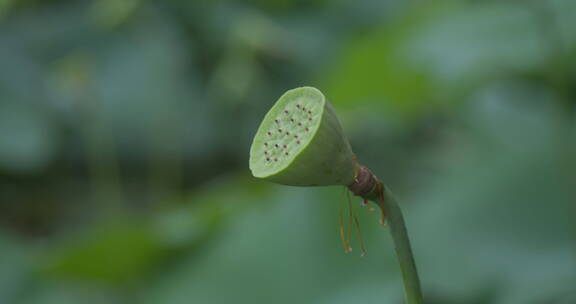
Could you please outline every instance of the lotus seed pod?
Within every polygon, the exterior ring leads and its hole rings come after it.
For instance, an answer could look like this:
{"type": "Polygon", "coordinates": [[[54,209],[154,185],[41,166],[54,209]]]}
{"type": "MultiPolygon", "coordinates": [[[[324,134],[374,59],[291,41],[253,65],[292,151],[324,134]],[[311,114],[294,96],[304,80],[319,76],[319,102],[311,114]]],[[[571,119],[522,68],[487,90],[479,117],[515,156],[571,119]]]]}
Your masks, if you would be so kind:
{"type": "Polygon", "coordinates": [[[356,163],[349,143],[344,135],[339,121],[332,107],[319,90],[312,87],[302,87],[285,92],[266,115],[261,124],[253,141],[250,152],[250,169],[255,177],[281,184],[299,186],[349,185],[354,182],[356,163]]]}

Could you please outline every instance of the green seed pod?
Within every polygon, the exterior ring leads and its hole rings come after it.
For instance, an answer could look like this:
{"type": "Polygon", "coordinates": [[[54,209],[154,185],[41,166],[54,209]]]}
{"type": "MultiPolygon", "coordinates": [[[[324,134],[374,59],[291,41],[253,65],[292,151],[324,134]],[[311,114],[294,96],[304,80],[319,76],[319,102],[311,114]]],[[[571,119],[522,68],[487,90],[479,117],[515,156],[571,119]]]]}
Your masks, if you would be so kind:
{"type": "Polygon", "coordinates": [[[250,154],[250,169],[255,177],[286,185],[301,186],[347,185],[354,183],[356,163],[349,143],[344,135],[339,121],[332,107],[319,90],[312,87],[302,87],[285,92],[266,115],[261,124],[252,143],[250,154]]]}

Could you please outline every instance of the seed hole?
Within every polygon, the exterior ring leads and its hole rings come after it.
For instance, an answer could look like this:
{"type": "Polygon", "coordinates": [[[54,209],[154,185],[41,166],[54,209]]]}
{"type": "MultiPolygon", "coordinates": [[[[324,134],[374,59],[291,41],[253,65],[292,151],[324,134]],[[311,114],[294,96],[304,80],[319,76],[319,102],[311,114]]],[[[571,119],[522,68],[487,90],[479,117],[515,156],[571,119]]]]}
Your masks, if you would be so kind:
{"type": "Polygon", "coordinates": [[[279,145],[277,144],[274,145],[276,146],[274,147],[279,148],[279,145]]]}
{"type": "Polygon", "coordinates": [[[268,155],[268,151],[265,151],[264,154],[267,155],[268,155]]]}
{"type": "Polygon", "coordinates": [[[307,127],[306,126],[305,131],[309,131],[309,128],[307,127]]]}
{"type": "Polygon", "coordinates": [[[268,143],[266,142],[263,144],[266,146],[268,146],[268,143]]]}
{"type": "Polygon", "coordinates": [[[294,119],[292,118],[289,119],[291,120],[289,121],[294,122],[294,119]]]}
{"type": "Polygon", "coordinates": [[[300,122],[299,121],[298,126],[302,126],[302,123],[300,122]]]}
{"type": "Polygon", "coordinates": [[[282,133],[282,129],[278,129],[278,132],[281,133],[282,133]]]}
{"type": "Polygon", "coordinates": [[[294,135],[295,138],[298,138],[298,135],[294,135]]]}
{"type": "Polygon", "coordinates": [[[312,114],[312,113],[309,109],[308,114],[312,114]]]}
{"type": "Polygon", "coordinates": [[[283,148],[286,149],[287,147],[286,143],[285,145],[284,143],[283,148]]]}
{"type": "Polygon", "coordinates": [[[274,161],[277,162],[278,160],[278,158],[274,158],[274,161]]]}
{"type": "Polygon", "coordinates": [[[270,158],[268,157],[267,156],[266,161],[270,161],[270,158]]]}
{"type": "Polygon", "coordinates": [[[300,109],[300,105],[298,104],[295,106],[299,109],[300,109]]]}
{"type": "Polygon", "coordinates": [[[298,141],[296,141],[297,144],[301,144],[300,143],[299,139],[298,141]]]}
{"type": "Polygon", "coordinates": [[[291,134],[287,131],[286,130],[286,135],[290,135],[291,134]]]}
{"type": "Polygon", "coordinates": [[[286,156],[290,154],[287,152],[284,153],[286,156]]]}
{"type": "Polygon", "coordinates": [[[308,118],[309,121],[313,121],[312,120],[311,116],[310,118],[308,118]]]}
{"type": "Polygon", "coordinates": [[[272,134],[269,130],[267,133],[270,137],[272,134]]]}

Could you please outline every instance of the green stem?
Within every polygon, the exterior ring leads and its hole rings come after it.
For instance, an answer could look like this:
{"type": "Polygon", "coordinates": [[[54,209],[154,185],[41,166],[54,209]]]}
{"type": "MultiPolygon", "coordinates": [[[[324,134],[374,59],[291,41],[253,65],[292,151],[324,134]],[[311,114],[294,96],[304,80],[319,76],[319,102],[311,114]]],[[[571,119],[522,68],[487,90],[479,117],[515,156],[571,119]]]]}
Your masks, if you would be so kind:
{"type": "Polygon", "coordinates": [[[402,213],[393,194],[383,185],[384,193],[384,203],[379,206],[384,209],[392,238],[393,238],[395,249],[400,267],[404,285],[406,300],[406,304],[421,304],[423,301],[419,278],[412,251],[408,234],[402,213]]]}
{"type": "Polygon", "coordinates": [[[423,299],[418,275],[407,231],[401,210],[396,199],[389,189],[366,167],[357,164],[355,179],[354,183],[348,185],[348,189],[357,196],[376,202],[381,209],[382,213],[382,220],[386,219],[388,223],[391,235],[393,239],[396,252],[402,275],[404,286],[407,304],[419,304],[423,303],[423,299]]]}

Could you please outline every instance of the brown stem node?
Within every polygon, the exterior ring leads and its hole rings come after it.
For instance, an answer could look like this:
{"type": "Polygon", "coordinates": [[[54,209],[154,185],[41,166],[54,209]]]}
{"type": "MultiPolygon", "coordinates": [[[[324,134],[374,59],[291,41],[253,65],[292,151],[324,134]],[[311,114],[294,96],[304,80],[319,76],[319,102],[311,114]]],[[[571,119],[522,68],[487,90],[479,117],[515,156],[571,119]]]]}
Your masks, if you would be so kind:
{"type": "Polygon", "coordinates": [[[346,187],[355,195],[367,199],[371,199],[373,196],[379,182],[375,175],[366,167],[359,165],[358,168],[356,177],[354,182],[346,187]]]}

